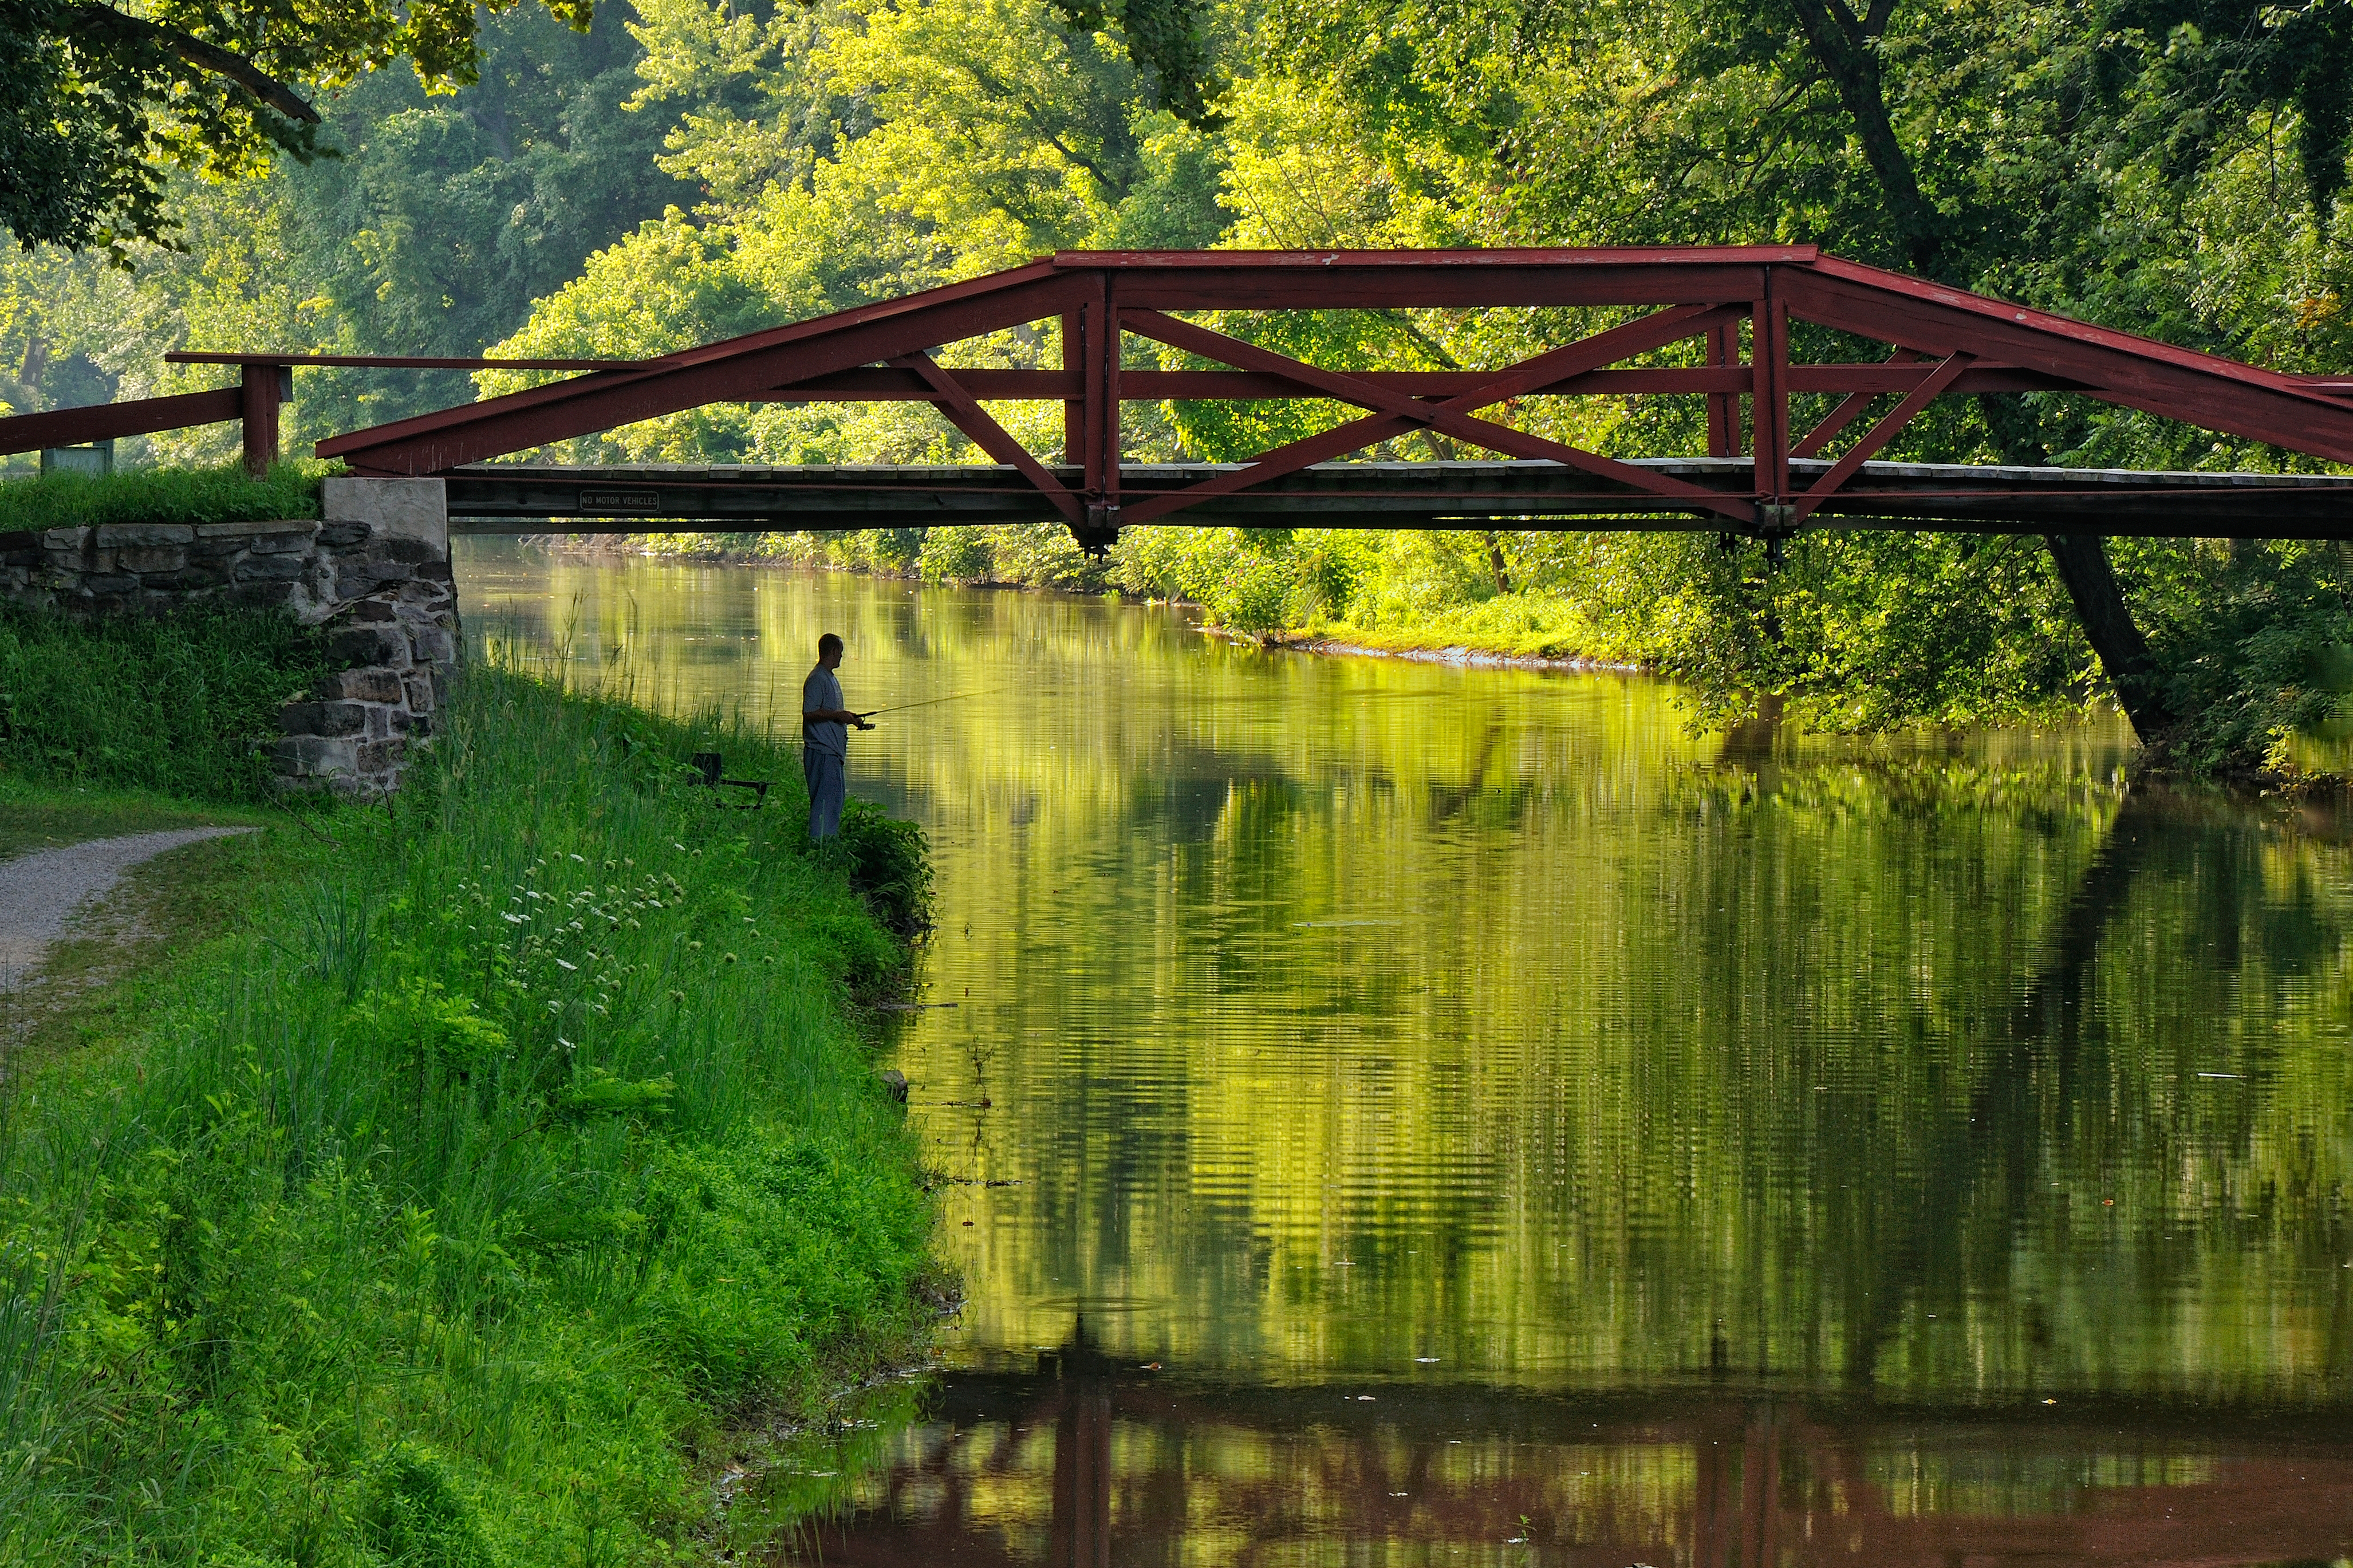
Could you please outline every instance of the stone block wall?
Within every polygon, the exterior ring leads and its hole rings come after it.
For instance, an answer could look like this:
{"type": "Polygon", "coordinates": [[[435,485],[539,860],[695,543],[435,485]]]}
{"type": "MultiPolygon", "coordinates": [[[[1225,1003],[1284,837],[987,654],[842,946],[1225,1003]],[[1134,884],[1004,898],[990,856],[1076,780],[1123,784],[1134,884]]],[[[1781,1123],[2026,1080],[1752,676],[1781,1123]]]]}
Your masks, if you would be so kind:
{"type": "Polygon", "coordinates": [[[411,746],[430,737],[458,659],[459,630],[441,481],[334,479],[325,482],[322,519],[206,524],[114,524],[0,535],[0,599],[66,614],[155,613],[205,602],[286,609],[305,623],[328,628],[330,652],[347,667],[285,710],[274,752],[279,775],[289,788],[375,796],[396,789],[411,746]]]}

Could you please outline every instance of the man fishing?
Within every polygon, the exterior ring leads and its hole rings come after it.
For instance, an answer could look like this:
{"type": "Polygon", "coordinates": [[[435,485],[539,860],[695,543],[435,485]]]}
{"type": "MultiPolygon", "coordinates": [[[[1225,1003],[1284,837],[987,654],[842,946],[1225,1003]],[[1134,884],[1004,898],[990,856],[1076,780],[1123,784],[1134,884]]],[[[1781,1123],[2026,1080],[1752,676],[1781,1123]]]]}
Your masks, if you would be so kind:
{"type": "Polygon", "coordinates": [[[809,800],[808,832],[812,840],[820,842],[838,836],[845,793],[846,736],[849,726],[864,731],[873,727],[867,715],[847,709],[836,673],[844,653],[843,639],[829,631],[819,638],[818,663],[803,683],[804,771],[809,800]]]}

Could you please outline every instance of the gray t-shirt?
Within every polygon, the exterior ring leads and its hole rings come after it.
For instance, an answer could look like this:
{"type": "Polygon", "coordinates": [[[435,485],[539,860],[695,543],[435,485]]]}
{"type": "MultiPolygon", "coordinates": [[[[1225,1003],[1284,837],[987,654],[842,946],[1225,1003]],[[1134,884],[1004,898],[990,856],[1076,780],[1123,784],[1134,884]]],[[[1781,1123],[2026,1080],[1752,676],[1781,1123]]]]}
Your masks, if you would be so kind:
{"type": "MultiPolygon", "coordinates": [[[[803,687],[803,712],[842,709],[846,706],[840,686],[833,672],[819,664],[806,679],[803,687]]],[[[805,726],[806,744],[846,759],[846,726],[839,722],[827,721],[809,724],[805,726]]]]}

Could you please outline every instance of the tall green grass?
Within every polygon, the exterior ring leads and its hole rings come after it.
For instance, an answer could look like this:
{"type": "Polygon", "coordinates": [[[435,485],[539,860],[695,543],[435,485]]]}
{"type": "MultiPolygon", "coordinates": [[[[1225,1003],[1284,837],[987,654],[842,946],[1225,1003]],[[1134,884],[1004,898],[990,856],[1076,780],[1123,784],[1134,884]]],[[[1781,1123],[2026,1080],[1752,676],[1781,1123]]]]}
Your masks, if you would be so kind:
{"type": "Polygon", "coordinates": [[[198,606],[162,617],[114,616],[87,620],[0,606],[0,770],[31,780],[148,789],[196,799],[249,800],[269,798],[272,783],[267,745],[278,736],[280,707],[322,682],[332,668],[322,634],[280,611],[198,606]]]}
{"type": "MultiPolygon", "coordinates": [[[[807,1409],[918,1331],[931,1213],[916,1181],[914,1145],[845,1018],[848,998],[893,984],[906,956],[852,884],[857,847],[814,853],[803,837],[792,758],[747,733],[672,722],[493,667],[464,680],[448,728],[388,808],[344,807],[273,842],[282,875],[257,890],[253,928],[191,965],[142,1036],[111,1055],[16,1085],[0,1135],[0,1563],[572,1564],[692,1560],[711,1553],[709,1478],[696,1459],[731,1423],[807,1409]],[[786,783],[779,807],[728,811],[694,781],[685,758],[712,746],[786,783]]],[[[894,919],[916,916],[904,888],[880,894],[894,919]]]]}
{"type": "Polygon", "coordinates": [[[0,534],[106,524],[195,524],[319,517],[323,479],[342,471],[341,464],[298,458],[273,464],[265,479],[252,479],[235,462],[216,467],[132,469],[102,476],[64,472],[0,482],[0,534]]]}

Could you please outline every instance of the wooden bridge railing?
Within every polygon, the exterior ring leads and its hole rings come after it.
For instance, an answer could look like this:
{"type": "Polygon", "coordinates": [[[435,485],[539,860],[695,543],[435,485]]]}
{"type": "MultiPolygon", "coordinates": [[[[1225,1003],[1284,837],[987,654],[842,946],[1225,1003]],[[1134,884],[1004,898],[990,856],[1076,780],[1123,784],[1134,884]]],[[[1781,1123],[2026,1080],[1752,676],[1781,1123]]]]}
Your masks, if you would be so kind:
{"type": "Polygon", "coordinates": [[[241,421],[243,461],[247,471],[259,479],[280,454],[280,410],[293,397],[291,370],[296,366],[466,370],[494,368],[565,370],[635,368],[634,361],[387,356],[188,351],[164,355],[166,363],[233,365],[241,370],[237,384],[216,389],[69,408],[0,418],[0,456],[232,421],[241,421]]]}

